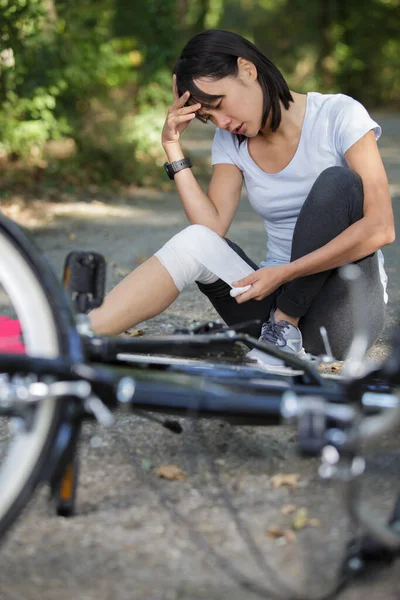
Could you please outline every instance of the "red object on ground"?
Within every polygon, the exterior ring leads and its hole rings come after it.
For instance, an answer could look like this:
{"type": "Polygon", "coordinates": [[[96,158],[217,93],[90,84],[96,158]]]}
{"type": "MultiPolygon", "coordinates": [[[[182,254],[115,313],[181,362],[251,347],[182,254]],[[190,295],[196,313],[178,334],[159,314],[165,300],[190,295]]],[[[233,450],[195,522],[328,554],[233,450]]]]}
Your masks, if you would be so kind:
{"type": "Polygon", "coordinates": [[[5,353],[18,353],[25,354],[25,347],[21,340],[22,332],[19,320],[15,320],[5,316],[0,316],[0,352],[5,353]]]}

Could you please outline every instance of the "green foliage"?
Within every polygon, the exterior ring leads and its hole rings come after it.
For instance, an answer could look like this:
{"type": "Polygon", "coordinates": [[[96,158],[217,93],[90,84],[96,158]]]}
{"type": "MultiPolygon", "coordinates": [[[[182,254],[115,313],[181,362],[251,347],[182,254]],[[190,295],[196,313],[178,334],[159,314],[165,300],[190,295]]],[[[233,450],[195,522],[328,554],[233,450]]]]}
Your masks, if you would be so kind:
{"type": "Polygon", "coordinates": [[[142,75],[148,79],[166,65],[172,66],[174,60],[180,44],[180,39],[178,23],[178,17],[176,13],[176,0],[134,0],[115,0],[116,9],[114,19],[114,31],[117,36],[131,37],[136,40],[138,49],[142,52],[144,59],[142,75]]]}
{"type": "Polygon", "coordinates": [[[281,68],[292,89],[299,91],[345,92],[370,106],[400,106],[400,0],[211,0],[0,0],[0,154],[32,161],[46,157],[49,172],[53,177],[75,173],[79,180],[107,184],[112,181],[143,183],[157,179],[163,159],[160,135],[167,107],[171,101],[171,70],[182,46],[195,33],[209,27],[230,29],[251,39],[281,68]],[[48,142],[64,137],[73,138],[76,153],[62,164],[45,153],[48,142]]]}
{"type": "Polygon", "coordinates": [[[293,89],[300,91],[343,92],[355,97],[370,107],[384,106],[400,106],[400,37],[400,0],[225,0],[221,22],[224,27],[246,36],[257,44],[264,53],[280,67],[293,89]]]}

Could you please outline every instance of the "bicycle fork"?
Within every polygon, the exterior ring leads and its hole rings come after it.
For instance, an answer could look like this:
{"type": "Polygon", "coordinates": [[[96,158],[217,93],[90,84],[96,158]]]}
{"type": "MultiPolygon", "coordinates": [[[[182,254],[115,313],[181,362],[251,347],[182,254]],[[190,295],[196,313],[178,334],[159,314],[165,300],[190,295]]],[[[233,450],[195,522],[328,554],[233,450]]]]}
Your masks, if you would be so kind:
{"type": "MultiPolygon", "coordinates": [[[[56,514],[62,516],[73,516],[76,511],[76,500],[79,472],[78,440],[81,431],[82,411],[71,397],[70,401],[66,400],[66,410],[71,414],[66,414],[62,426],[58,432],[54,448],[54,459],[52,473],[49,477],[51,502],[55,505],[56,514]]],[[[92,252],[74,252],[68,254],[65,261],[63,277],[63,284],[72,304],[73,310],[83,314],[87,313],[92,309],[100,306],[103,300],[105,290],[106,268],[105,261],[102,255],[92,252]]],[[[98,420],[109,423],[113,422],[112,416],[108,409],[102,408],[100,399],[98,399],[96,410],[96,401],[93,396],[85,399],[86,409],[95,415],[98,420]]]]}

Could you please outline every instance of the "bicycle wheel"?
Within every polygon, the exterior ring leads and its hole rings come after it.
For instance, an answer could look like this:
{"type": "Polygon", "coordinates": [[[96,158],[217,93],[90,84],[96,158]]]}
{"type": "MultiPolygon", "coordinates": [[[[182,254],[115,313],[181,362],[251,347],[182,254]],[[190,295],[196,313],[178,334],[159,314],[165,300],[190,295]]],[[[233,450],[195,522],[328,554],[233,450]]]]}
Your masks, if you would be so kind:
{"type": "MultiPolygon", "coordinates": [[[[75,339],[75,345],[71,344],[71,339],[74,335],[71,315],[63,295],[62,290],[45,259],[31,242],[12,221],[1,215],[0,220],[0,314],[18,319],[22,326],[22,333],[26,352],[29,356],[52,358],[60,356],[70,356],[70,347],[80,348],[79,339],[75,339]]],[[[61,417],[61,404],[50,397],[44,397],[35,409],[28,426],[21,417],[0,417],[0,535],[8,529],[30,498],[39,480],[46,461],[46,456],[55,438],[61,417]]],[[[7,380],[7,373],[0,376],[7,380]]]]}

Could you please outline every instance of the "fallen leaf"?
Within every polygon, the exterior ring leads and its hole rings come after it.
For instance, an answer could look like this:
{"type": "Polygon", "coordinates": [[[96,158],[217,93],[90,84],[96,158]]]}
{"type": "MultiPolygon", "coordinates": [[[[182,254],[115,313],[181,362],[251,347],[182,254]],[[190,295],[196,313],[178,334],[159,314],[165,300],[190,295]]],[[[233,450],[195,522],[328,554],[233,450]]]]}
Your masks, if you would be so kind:
{"type": "Polygon", "coordinates": [[[267,534],[268,536],[273,538],[276,539],[280,538],[284,536],[284,531],[278,528],[272,527],[267,530],[267,534]]]}
{"type": "Polygon", "coordinates": [[[321,522],[320,519],[316,518],[312,518],[308,519],[308,525],[310,525],[312,527],[319,527],[321,526],[321,522]]]}
{"type": "Polygon", "coordinates": [[[138,337],[144,335],[144,331],[143,329],[135,328],[130,328],[124,332],[124,336],[129,337],[138,337]]]}
{"type": "Polygon", "coordinates": [[[289,487],[296,488],[299,480],[300,476],[299,474],[275,474],[271,479],[272,484],[274,488],[279,488],[283,486],[287,486],[289,487]]]}
{"type": "Polygon", "coordinates": [[[76,233],[69,233],[69,239],[71,240],[75,240],[77,236],[76,233]]]}
{"type": "Polygon", "coordinates": [[[296,504],[287,504],[283,506],[282,505],[281,511],[280,511],[282,515],[288,515],[296,511],[297,508],[296,504]]]}
{"type": "Polygon", "coordinates": [[[284,536],[288,542],[292,543],[296,541],[296,532],[291,529],[285,529],[284,532],[284,536]]]}
{"type": "Polygon", "coordinates": [[[156,469],[155,473],[158,477],[163,478],[170,480],[181,480],[185,479],[186,475],[180,468],[175,465],[163,465],[156,469]]]}
{"type": "Polygon", "coordinates": [[[295,530],[299,530],[303,529],[308,525],[309,521],[308,516],[308,512],[306,508],[301,508],[297,510],[292,519],[292,528],[295,530]]]}

